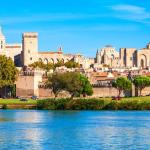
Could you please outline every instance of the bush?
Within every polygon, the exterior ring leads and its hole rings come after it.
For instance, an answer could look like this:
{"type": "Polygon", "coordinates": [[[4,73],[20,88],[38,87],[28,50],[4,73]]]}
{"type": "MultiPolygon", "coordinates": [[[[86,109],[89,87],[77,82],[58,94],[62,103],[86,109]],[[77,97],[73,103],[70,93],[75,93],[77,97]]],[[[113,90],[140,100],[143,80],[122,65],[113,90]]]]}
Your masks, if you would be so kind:
{"type": "Polygon", "coordinates": [[[71,110],[99,110],[103,109],[104,105],[104,100],[94,99],[76,99],[72,100],[68,99],[47,99],[45,100],[41,100],[37,101],[37,108],[39,109],[56,110],[62,110],[66,109],[71,110]]]}
{"type": "Polygon", "coordinates": [[[135,100],[130,99],[117,101],[113,100],[109,100],[95,99],[96,98],[90,99],[80,99],[82,98],[76,99],[72,99],[74,100],[68,99],[63,98],[61,99],[52,99],[38,100],[37,103],[37,107],[38,109],[51,110],[150,110],[150,101],[148,100],[139,100],[133,99],[135,100]]]}
{"type": "Polygon", "coordinates": [[[3,104],[2,107],[2,109],[7,109],[7,104],[3,104]]]}
{"type": "Polygon", "coordinates": [[[104,105],[104,100],[94,99],[73,99],[75,100],[71,100],[67,105],[67,109],[76,110],[99,110],[103,109],[104,105]]]}
{"type": "Polygon", "coordinates": [[[69,100],[70,99],[46,99],[44,100],[38,100],[37,103],[37,109],[54,110],[62,110],[66,109],[66,105],[69,100]]]}

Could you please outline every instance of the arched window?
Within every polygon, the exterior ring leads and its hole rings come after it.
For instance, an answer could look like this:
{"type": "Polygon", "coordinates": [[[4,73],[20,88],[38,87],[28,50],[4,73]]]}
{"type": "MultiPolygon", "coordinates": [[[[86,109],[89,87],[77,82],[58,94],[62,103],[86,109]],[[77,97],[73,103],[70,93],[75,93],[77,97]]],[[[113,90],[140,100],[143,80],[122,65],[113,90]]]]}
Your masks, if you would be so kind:
{"type": "Polygon", "coordinates": [[[46,57],[44,60],[44,63],[48,64],[48,59],[46,57]]]}
{"type": "Polygon", "coordinates": [[[39,58],[39,61],[42,62],[42,58],[39,58]]]}

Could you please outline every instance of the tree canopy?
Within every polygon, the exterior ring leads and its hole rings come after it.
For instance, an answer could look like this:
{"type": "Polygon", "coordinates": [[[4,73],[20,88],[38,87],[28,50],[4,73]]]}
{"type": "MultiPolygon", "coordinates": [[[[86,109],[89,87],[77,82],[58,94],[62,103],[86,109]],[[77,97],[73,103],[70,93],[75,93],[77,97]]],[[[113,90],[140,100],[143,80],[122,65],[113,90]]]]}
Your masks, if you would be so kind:
{"type": "Polygon", "coordinates": [[[49,76],[48,81],[46,83],[47,87],[52,89],[54,94],[55,94],[55,97],[57,97],[58,93],[63,90],[68,91],[70,93],[71,97],[72,98],[77,95],[79,95],[83,94],[84,96],[88,95],[92,95],[93,94],[93,90],[91,85],[87,78],[83,75],[77,72],[68,72],[64,73],[54,73],[53,75],[49,76]]]}
{"type": "Polygon", "coordinates": [[[116,88],[118,91],[118,96],[120,96],[122,92],[124,92],[131,89],[132,85],[131,81],[124,77],[118,77],[112,84],[112,86],[116,88]]]}
{"type": "Polygon", "coordinates": [[[61,60],[59,61],[58,62],[54,64],[49,62],[47,63],[46,64],[41,61],[38,61],[31,64],[28,66],[30,67],[43,69],[47,71],[49,71],[51,69],[55,69],[57,67],[66,66],[64,67],[71,68],[79,68],[80,66],[80,65],[72,60],[70,60],[65,63],[61,60]]]}
{"type": "Polygon", "coordinates": [[[136,88],[139,90],[141,96],[141,94],[143,89],[146,87],[150,86],[150,77],[144,76],[138,76],[134,78],[133,82],[136,88]]]}
{"type": "Polygon", "coordinates": [[[49,74],[48,81],[47,79],[46,84],[47,88],[52,89],[53,92],[56,98],[58,96],[59,92],[65,89],[64,80],[63,82],[64,77],[63,76],[65,75],[58,73],[54,73],[50,75],[49,74]]]}
{"type": "Polygon", "coordinates": [[[14,63],[12,59],[7,57],[3,55],[0,55],[0,87],[9,86],[9,85],[13,85],[17,78],[18,72],[17,68],[16,68],[14,63]]]}

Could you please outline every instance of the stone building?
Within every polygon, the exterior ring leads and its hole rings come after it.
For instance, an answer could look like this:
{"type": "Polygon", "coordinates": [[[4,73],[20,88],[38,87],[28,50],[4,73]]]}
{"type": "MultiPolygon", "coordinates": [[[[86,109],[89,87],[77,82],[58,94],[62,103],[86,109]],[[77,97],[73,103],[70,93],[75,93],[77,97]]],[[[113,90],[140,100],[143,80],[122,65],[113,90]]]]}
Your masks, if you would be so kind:
{"type": "Polygon", "coordinates": [[[119,52],[117,52],[115,48],[110,45],[108,45],[106,46],[100,50],[97,51],[96,58],[96,63],[100,64],[107,65],[110,67],[115,67],[119,66],[119,60],[120,62],[119,57],[119,52]]]}
{"type": "Polygon", "coordinates": [[[61,47],[57,50],[59,51],[39,51],[38,42],[38,33],[31,32],[23,33],[22,38],[22,43],[10,44],[7,43],[4,35],[2,32],[1,27],[0,30],[0,55],[6,55],[7,57],[11,57],[15,63],[17,67],[20,67],[27,66],[37,61],[42,61],[45,63],[46,63],[50,62],[55,64],[56,63],[59,61],[68,62],[66,61],[73,60],[77,62],[82,66],[87,68],[91,67],[89,66],[94,63],[94,57],[93,59],[87,58],[77,54],[78,55],[68,54],[64,54],[62,49],[61,47]]]}
{"type": "Polygon", "coordinates": [[[147,48],[139,49],[139,50],[135,48],[121,48],[119,52],[113,47],[110,45],[108,45],[101,49],[97,51],[96,58],[88,58],[80,54],[64,54],[62,48],[59,48],[58,51],[39,51],[38,42],[38,33],[29,32],[25,33],[23,33],[22,38],[22,43],[15,43],[11,44],[7,43],[6,39],[0,27],[0,55],[6,55],[7,57],[11,57],[15,63],[17,67],[27,66],[36,61],[42,61],[45,63],[51,62],[52,63],[56,63],[60,61],[66,62],[70,60],[73,60],[78,63],[85,69],[87,69],[97,64],[102,66],[105,65],[109,66],[111,68],[129,68],[136,67],[140,69],[143,68],[149,68],[150,66],[150,43],[145,47],[147,48]]]}
{"type": "Polygon", "coordinates": [[[96,58],[96,62],[99,64],[104,64],[109,66],[110,67],[115,68],[119,67],[128,68],[136,67],[140,69],[149,68],[150,66],[150,42],[146,47],[146,48],[139,49],[133,48],[120,48],[120,51],[118,52],[111,46],[107,46],[103,48],[102,49],[97,51],[96,58]]]}
{"type": "Polygon", "coordinates": [[[140,69],[149,68],[150,66],[150,42],[146,47],[138,50],[139,49],[131,48],[121,48],[120,51],[121,66],[128,67],[128,68],[131,67],[138,67],[140,69]]]}

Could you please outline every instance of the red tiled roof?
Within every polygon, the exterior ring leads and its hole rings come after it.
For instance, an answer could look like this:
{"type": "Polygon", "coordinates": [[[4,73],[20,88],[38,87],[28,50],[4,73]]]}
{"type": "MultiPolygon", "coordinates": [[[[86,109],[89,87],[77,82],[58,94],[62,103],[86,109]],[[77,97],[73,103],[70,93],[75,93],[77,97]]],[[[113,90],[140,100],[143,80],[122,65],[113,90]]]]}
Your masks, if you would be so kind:
{"type": "Polygon", "coordinates": [[[6,48],[21,48],[21,46],[17,46],[13,45],[15,46],[6,46],[6,48]]]}
{"type": "Polygon", "coordinates": [[[37,52],[40,54],[63,54],[63,52],[37,52]]]}

